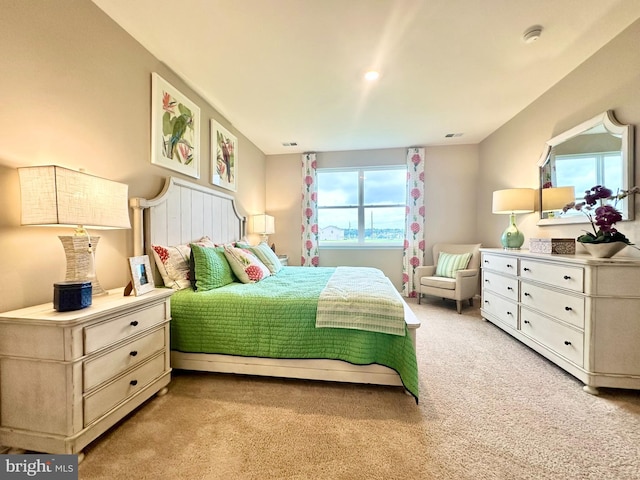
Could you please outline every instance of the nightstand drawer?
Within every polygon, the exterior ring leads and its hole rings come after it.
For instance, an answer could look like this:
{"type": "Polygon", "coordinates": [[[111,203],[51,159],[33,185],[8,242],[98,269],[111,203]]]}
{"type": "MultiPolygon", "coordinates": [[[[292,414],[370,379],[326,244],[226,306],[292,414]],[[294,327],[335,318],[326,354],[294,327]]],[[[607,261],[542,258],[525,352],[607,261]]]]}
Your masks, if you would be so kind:
{"type": "Polygon", "coordinates": [[[165,370],[165,354],[160,354],[128,373],[124,375],[117,380],[101,389],[85,397],[84,402],[84,423],[85,427],[94,421],[127,398],[143,388],[157,378],[162,375],[165,370]]]}
{"type": "Polygon", "coordinates": [[[166,344],[164,327],[116,349],[106,354],[91,359],[84,363],[83,380],[83,392],[86,392],[105,381],[118,375],[122,372],[131,367],[142,362],[159,351],[165,349],[166,344]]]}
{"type": "Polygon", "coordinates": [[[112,320],[91,326],[84,329],[84,350],[85,354],[89,354],[140,332],[157,324],[160,324],[166,321],[166,303],[163,302],[119,317],[116,317],[112,320]]]}

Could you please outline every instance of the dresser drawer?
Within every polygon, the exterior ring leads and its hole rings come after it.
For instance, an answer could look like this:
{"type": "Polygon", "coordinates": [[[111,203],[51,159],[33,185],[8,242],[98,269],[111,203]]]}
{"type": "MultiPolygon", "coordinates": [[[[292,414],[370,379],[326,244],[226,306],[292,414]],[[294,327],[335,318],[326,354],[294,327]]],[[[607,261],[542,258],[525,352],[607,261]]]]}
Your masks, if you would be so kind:
{"type": "Polygon", "coordinates": [[[580,267],[552,264],[525,259],[521,259],[520,268],[520,275],[522,279],[533,280],[553,286],[583,293],[584,289],[584,270],[580,267]]]}
{"type": "Polygon", "coordinates": [[[521,282],[521,303],[534,309],[571,324],[579,328],[584,329],[585,321],[585,302],[583,297],[576,296],[557,291],[550,290],[544,287],[526,282],[521,282]]]}
{"type": "Polygon", "coordinates": [[[116,317],[108,321],[91,326],[84,329],[84,350],[85,354],[89,354],[140,332],[154,325],[163,323],[166,319],[166,303],[163,302],[122,316],[116,317]]]}
{"type": "Polygon", "coordinates": [[[490,254],[482,254],[482,268],[491,270],[507,274],[514,275],[514,276],[518,274],[518,259],[514,257],[490,254]]]}
{"type": "Polygon", "coordinates": [[[517,330],[518,327],[518,306],[516,303],[503,298],[487,290],[483,290],[482,307],[484,311],[496,317],[502,322],[517,330]]]}
{"type": "Polygon", "coordinates": [[[85,397],[84,402],[84,425],[87,426],[114,407],[150,383],[163,374],[165,365],[165,354],[160,354],[147,362],[142,364],[135,369],[119,378],[110,384],[85,397]]]}
{"type": "Polygon", "coordinates": [[[166,345],[165,334],[165,329],[162,328],[122,346],[106,354],[88,360],[84,363],[83,374],[83,392],[86,392],[105,381],[118,375],[127,369],[142,362],[160,350],[164,350],[166,345]]]}
{"type": "Polygon", "coordinates": [[[521,312],[521,329],[522,333],[537,341],[551,350],[582,368],[584,359],[583,351],[584,347],[584,337],[583,333],[535,312],[526,307],[522,307],[521,312]]]}
{"type": "Polygon", "coordinates": [[[497,293],[510,299],[518,302],[518,278],[508,277],[492,272],[483,270],[483,288],[489,290],[494,293],[497,293]]]}

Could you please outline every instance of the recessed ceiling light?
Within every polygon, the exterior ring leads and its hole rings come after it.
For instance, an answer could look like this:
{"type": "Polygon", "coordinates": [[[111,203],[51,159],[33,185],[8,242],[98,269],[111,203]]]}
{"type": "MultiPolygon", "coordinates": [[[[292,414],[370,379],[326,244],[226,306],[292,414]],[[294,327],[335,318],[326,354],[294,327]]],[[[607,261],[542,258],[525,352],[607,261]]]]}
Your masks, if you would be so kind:
{"type": "Polygon", "coordinates": [[[370,81],[374,81],[378,79],[380,75],[379,72],[373,70],[371,71],[366,72],[364,76],[365,80],[370,81]]]}

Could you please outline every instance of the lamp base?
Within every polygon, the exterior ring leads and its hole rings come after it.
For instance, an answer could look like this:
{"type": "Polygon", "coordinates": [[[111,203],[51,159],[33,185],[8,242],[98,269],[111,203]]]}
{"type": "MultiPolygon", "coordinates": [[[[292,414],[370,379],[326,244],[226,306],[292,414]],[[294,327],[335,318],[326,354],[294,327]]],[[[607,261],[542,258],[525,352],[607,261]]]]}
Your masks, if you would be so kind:
{"type": "Polygon", "coordinates": [[[505,250],[519,250],[522,246],[524,242],[524,235],[519,230],[516,225],[515,220],[515,214],[510,214],[510,224],[505,230],[502,235],[501,240],[502,245],[505,250]]]}
{"type": "Polygon", "coordinates": [[[94,256],[100,236],[91,236],[91,250],[89,246],[89,239],[85,236],[69,235],[71,236],[59,236],[65,252],[67,263],[66,268],[65,281],[91,281],[92,289],[92,295],[94,296],[107,294],[107,291],[102,288],[95,273],[94,256]]]}

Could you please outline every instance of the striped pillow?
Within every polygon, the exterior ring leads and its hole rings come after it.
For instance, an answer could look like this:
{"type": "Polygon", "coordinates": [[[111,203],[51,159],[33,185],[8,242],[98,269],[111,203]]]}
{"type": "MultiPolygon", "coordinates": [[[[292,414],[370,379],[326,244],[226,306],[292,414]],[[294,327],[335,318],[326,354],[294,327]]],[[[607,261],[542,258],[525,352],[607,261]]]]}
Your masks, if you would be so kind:
{"type": "Polygon", "coordinates": [[[438,262],[436,268],[436,276],[444,277],[455,278],[457,271],[465,269],[468,265],[472,255],[472,253],[456,254],[441,252],[438,258],[438,262]]]}

